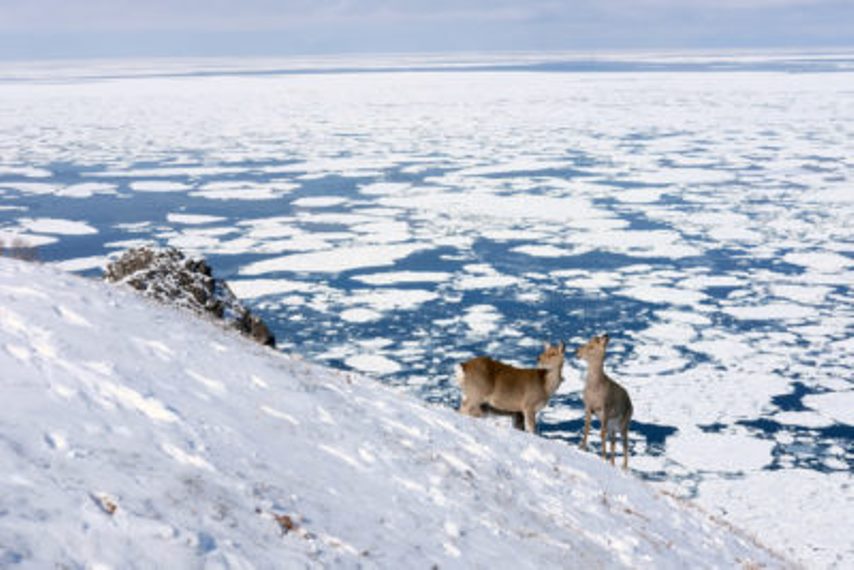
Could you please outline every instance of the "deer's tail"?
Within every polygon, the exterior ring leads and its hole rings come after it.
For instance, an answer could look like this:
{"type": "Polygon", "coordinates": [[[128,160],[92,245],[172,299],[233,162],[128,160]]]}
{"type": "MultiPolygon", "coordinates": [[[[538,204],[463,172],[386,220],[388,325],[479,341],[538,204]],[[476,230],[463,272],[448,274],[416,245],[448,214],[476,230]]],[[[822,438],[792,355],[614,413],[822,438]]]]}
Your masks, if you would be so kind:
{"type": "Polygon", "coordinates": [[[465,378],[465,371],[464,367],[462,363],[458,363],[455,367],[455,376],[457,383],[461,386],[463,385],[465,378]]]}

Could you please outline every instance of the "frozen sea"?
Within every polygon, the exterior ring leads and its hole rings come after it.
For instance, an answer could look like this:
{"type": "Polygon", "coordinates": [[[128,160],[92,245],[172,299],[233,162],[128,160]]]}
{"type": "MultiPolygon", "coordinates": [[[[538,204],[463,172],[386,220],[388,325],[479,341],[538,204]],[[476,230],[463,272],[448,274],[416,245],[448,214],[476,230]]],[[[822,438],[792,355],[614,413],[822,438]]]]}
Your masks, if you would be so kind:
{"type": "MultiPolygon", "coordinates": [[[[0,64],[0,241],[24,240],[37,247],[39,259],[94,276],[109,257],[140,243],[171,245],[205,255],[220,275],[271,324],[282,349],[334,367],[361,371],[441,405],[457,406],[452,364],[480,353],[532,366],[543,341],[562,339],[574,345],[601,331],[613,337],[606,369],[631,392],[636,410],[631,439],[633,471],[662,488],[688,498],[815,568],[854,564],[852,472],[854,449],[854,53],[788,54],[611,56],[588,59],[557,54],[488,56],[20,63],[0,64]]],[[[581,365],[568,361],[563,386],[541,418],[543,435],[577,445],[582,425],[581,365]]]]}

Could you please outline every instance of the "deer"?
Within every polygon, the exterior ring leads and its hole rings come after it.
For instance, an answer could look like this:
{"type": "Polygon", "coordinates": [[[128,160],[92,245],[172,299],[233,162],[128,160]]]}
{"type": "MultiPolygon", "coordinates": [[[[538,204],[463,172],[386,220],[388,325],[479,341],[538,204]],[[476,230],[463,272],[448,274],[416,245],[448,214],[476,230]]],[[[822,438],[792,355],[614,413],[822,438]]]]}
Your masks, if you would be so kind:
{"type": "Polygon", "coordinates": [[[588,366],[583,397],[585,409],[585,424],[580,448],[586,450],[591,421],[591,415],[595,413],[599,420],[602,443],[602,456],[607,462],[606,443],[606,434],[610,437],[611,449],[610,464],[615,465],[615,434],[618,428],[621,433],[623,448],[623,469],[628,469],[628,430],[633,412],[633,406],[627,391],[604,372],[604,363],[606,348],[610,339],[606,333],[592,338],[576,350],[576,357],[587,362],[588,366]]]}
{"type": "Polygon", "coordinates": [[[483,415],[485,405],[499,413],[513,415],[515,428],[521,429],[523,424],[527,432],[536,434],[536,415],[545,406],[562,382],[562,368],[564,363],[565,345],[562,341],[556,346],[546,342],[543,351],[538,358],[536,368],[518,368],[484,356],[477,357],[456,365],[456,377],[462,392],[462,400],[459,410],[463,414],[478,417],[483,415]]]}

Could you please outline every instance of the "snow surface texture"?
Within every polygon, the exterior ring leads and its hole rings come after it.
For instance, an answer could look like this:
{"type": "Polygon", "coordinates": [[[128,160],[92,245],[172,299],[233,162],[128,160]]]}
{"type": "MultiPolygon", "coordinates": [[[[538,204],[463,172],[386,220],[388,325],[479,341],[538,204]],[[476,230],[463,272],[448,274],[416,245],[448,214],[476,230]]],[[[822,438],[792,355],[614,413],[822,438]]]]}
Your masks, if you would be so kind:
{"type": "Polygon", "coordinates": [[[786,566],[783,560],[682,502],[657,494],[644,484],[569,446],[500,428],[427,405],[372,381],[285,357],[206,321],[138,297],[135,293],[25,262],[0,259],[0,366],[3,397],[0,412],[0,565],[32,567],[187,568],[407,567],[580,568],[608,567],[653,568],[786,566]]]}
{"type": "MultiPolygon", "coordinates": [[[[480,353],[530,366],[542,341],[562,338],[573,344],[605,331],[614,339],[605,368],[631,392],[637,410],[631,435],[632,469],[657,484],[761,535],[811,565],[848,568],[854,560],[854,541],[846,530],[853,518],[854,427],[852,423],[854,192],[854,74],[851,53],[837,57],[808,55],[785,67],[785,56],[712,58],[670,58],[671,63],[696,65],[697,72],[673,72],[664,58],[655,73],[559,73],[498,69],[476,73],[298,73],[314,63],[257,61],[219,62],[131,62],[11,66],[0,95],[0,241],[20,236],[39,247],[39,257],[70,270],[96,274],[107,258],[131,246],[152,242],[200,252],[270,326],[286,349],[335,367],[370,373],[430,401],[456,406],[459,391],[452,381],[452,364],[480,353]],[[771,481],[770,489],[803,487],[795,501],[753,494],[771,481]],[[821,514],[801,525],[805,503],[821,514]],[[753,68],[723,72],[750,61],[753,68]]],[[[580,367],[569,361],[561,389],[541,417],[544,436],[575,444],[581,432],[580,367]]],[[[393,66],[388,59],[367,66],[393,66]]]]}

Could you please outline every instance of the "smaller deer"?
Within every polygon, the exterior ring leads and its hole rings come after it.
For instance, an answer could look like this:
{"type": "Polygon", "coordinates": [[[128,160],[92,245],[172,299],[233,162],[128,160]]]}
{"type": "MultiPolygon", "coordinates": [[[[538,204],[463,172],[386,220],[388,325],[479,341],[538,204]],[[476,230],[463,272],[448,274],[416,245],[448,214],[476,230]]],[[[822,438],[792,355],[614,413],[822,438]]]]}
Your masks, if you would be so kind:
{"type": "Polygon", "coordinates": [[[538,356],[538,368],[518,368],[483,356],[474,358],[457,365],[456,373],[462,392],[462,401],[459,412],[479,418],[483,413],[483,406],[487,405],[494,410],[514,415],[514,425],[521,428],[519,416],[523,417],[525,430],[536,434],[536,414],[543,408],[562,382],[562,367],[564,362],[565,344],[561,342],[556,345],[545,344],[543,352],[538,356]]]}
{"type": "Polygon", "coordinates": [[[588,366],[583,397],[585,408],[585,423],[581,448],[586,450],[591,420],[591,414],[595,413],[599,419],[602,442],[602,457],[607,460],[606,447],[606,434],[610,435],[611,449],[611,463],[615,464],[615,434],[618,427],[622,435],[623,449],[623,469],[628,468],[628,429],[633,411],[631,399],[624,388],[605,374],[604,369],[605,350],[610,338],[607,334],[592,337],[586,344],[576,349],[576,357],[585,360],[588,366]]]}

